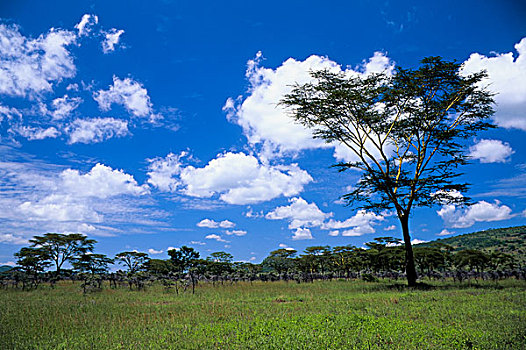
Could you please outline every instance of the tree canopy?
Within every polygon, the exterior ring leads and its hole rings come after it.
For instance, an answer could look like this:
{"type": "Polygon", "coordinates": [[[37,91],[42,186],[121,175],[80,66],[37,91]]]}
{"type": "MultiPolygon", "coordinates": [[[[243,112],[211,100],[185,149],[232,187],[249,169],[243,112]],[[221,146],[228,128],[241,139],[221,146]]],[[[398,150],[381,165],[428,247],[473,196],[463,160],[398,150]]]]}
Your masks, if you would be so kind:
{"type": "Polygon", "coordinates": [[[324,139],[327,143],[340,143],[352,152],[354,158],[336,165],[340,170],[355,169],[362,173],[352,192],[342,195],[351,204],[355,204],[361,208],[377,212],[394,209],[400,221],[406,250],[406,271],[409,285],[414,285],[417,279],[410,239],[408,221],[413,207],[447,203],[466,204],[470,199],[459,193],[466,191],[468,184],[457,180],[460,174],[458,167],[467,163],[468,159],[463,141],[492,126],[488,118],[494,113],[492,95],[479,84],[486,75],[482,72],[466,76],[461,74],[461,65],[453,61],[446,61],[439,57],[429,57],[422,60],[421,66],[415,69],[398,68],[394,74],[380,73],[365,76],[336,73],[326,70],[312,72],[313,82],[294,86],[292,91],[279,102],[290,108],[291,115],[296,121],[313,130],[314,137],[324,139]]]}

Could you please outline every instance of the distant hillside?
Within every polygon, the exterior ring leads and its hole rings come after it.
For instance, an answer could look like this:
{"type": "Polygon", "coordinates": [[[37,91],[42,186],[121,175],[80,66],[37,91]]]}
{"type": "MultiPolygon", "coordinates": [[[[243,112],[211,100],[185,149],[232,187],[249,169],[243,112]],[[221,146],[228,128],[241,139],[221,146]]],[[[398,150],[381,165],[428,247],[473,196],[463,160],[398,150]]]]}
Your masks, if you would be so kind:
{"type": "Polygon", "coordinates": [[[526,226],[518,226],[514,227],[493,229],[466,234],[440,239],[423,244],[420,246],[428,246],[435,242],[443,243],[452,246],[455,251],[467,249],[474,249],[483,250],[489,252],[497,251],[513,255],[526,266],[526,226]]]}
{"type": "Polygon", "coordinates": [[[0,273],[10,270],[12,267],[7,265],[4,265],[0,266],[0,273]]]}

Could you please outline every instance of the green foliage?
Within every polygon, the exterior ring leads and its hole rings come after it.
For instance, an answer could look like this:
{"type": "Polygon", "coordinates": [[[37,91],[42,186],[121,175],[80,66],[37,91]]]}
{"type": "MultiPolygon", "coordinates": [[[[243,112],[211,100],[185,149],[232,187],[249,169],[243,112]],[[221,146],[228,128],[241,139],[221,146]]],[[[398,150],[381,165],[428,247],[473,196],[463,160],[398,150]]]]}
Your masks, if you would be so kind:
{"type": "Polygon", "coordinates": [[[189,271],[196,263],[199,258],[199,253],[193,248],[185,246],[180,247],[182,248],[176,249],[172,249],[168,251],[172,265],[175,271],[179,273],[184,273],[189,271]]]}
{"type": "Polygon", "coordinates": [[[440,244],[444,244],[450,246],[452,251],[458,251],[468,249],[482,250],[488,253],[502,253],[511,255],[516,262],[522,266],[526,266],[526,226],[492,229],[440,239],[418,245],[424,247],[440,244]]]}
{"type": "Polygon", "coordinates": [[[145,264],[148,262],[149,258],[147,254],[145,253],[134,251],[127,251],[116,254],[115,259],[120,263],[124,265],[128,268],[128,274],[132,275],[133,274],[138,272],[143,269],[145,264]]]}
{"type": "Polygon", "coordinates": [[[57,276],[59,273],[64,263],[71,260],[80,255],[92,251],[96,241],[81,234],[71,234],[47,233],[42,236],[35,236],[28,242],[32,243],[31,247],[44,250],[49,258],[55,264],[57,276]]]}

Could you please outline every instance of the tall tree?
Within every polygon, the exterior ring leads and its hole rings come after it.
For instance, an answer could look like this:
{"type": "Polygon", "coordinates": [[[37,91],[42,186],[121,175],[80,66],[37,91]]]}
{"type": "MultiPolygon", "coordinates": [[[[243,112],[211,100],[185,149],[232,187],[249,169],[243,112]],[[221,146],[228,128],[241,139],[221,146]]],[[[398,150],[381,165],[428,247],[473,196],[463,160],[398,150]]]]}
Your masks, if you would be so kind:
{"type": "Polygon", "coordinates": [[[298,122],[313,130],[314,137],[345,145],[354,155],[354,161],[337,164],[340,170],[355,169],[361,172],[361,176],[353,191],[342,196],[351,204],[358,203],[360,208],[379,212],[389,209],[394,209],[399,219],[405,247],[406,274],[409,286],[415,286],[417,278],[409,229],[409,219],[414,207],[448,203],[465,204],[470,199],[458,194],[467,189],[467,184],[456,180],[460,174],[458,167],[467,163],[466,147],[460,141],[471,137],[479,131],[493,127],[487,120],[493,113],[493,96],[479,85],[486,74],[481,72],[467,76],[460,74],[461,65],[455,62],[446,61],[437,56],[422,59],[422,65],[416,69],[398,68],[394,74],[381,73],[364,76],[318,71],[312,73],[313,82],[294,86],[292,92],[284,97],[280,103],[290,108],[292,117],[298,122]]]}
{"type": "Polygon", "coordinates": [[[55,264],[57,277],[60,275],[60,271],[64,263],[78,256],[92,251],[96,240],[90,239],[81,234],[71,234],[47,233],[42,236],[35,236],[28,242],[32,243],[31,247],[41,249],[45,251],[51,261],[55,264]]]}
{"type": "Polygon", "coordinates": [[[128,274],[132,275],[145,267],[145,265],[150,259],[146,253],[133,251],[127,251],[116,254],[115,259],[120,263],[124,265],[128,268],[128,274]]]}
{"type": "Polygon", "coordinates": [[[19,266],[27,273],[38,274],[36,273],[42,272],[51,264],[49,255],[44,249],[40,248],[33,248],[23,247],[20,251],[14,254],[17,259],[17,265],[19,266]]]}
{"type": "Polygon", "coordinates": [[[187,272],[195,263],[199,257],[199,253],[193,248],[185,246],[180,247],[182,248],[176,249],[172,249],[168,251],[172,265],[176,272],[183,273],[187,272]]]}

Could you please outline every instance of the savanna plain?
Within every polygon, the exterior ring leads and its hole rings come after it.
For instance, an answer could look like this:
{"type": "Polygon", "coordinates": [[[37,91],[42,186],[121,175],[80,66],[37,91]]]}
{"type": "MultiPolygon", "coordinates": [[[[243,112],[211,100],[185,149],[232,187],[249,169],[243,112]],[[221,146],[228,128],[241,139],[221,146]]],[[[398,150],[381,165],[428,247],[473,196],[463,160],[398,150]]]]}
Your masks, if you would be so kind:
{"type": "Polygon", "coordinates": [[[451,281],[428,281],[419,288],[408,288],[401,282],[390,281],[368,282],[357,280],[316,281],[312,283],[278,282],[244,282],[217,284],[199,283],[194,294],[187,292],[178,294],[159,285],[152,285],[141,291],[108,287],[99,292],[83,294],[79,282],[63,281],[53,288],[44,285],[33,291],[6,289],[0,291],[0,349],[526,349],[526,282],[508,278],[497,282],[474,280],[460,283],[451,281]]]}

